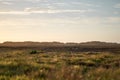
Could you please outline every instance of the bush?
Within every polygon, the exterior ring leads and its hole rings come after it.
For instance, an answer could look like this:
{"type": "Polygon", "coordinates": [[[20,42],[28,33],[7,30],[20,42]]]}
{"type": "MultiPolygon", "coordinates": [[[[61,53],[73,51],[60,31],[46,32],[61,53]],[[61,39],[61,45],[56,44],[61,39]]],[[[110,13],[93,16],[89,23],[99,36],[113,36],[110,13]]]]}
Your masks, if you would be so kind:
{"type": "Polygon", "coordinates": [[[38,51],[34,50],[29,53],[31,54],[36,54],[37,52],[38,51]]]}

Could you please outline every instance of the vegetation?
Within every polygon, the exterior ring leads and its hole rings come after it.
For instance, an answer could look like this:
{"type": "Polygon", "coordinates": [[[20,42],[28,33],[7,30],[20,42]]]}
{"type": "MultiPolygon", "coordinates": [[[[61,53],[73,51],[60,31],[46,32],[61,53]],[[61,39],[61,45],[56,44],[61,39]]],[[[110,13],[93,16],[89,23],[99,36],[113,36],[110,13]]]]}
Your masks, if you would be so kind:
{"type": "Polygon", "coordinates": [[[50,42],[52,43],[46,42],[41,43],[37,42],[6,42],[0,44],[0,80],[120,80],[120,44],[114,43],[97,42],[77,43],[68,43],[50,42]]]}
{"type": "Polygon", "coordinates": [[[30,52],[30,54],[34,54],[39,53],[35,50],[33,50],[30,52]]]}
{"type": "Polygon", "coordinates": [[[108,52],[51,52],[39,53],[40,51],[33,50],[33,51],[30,49],[13,49],[15,50],[9,49],[0,49],[0,80],[119,80],[120,78],[120,54],[116,53],[108,52]],[[31,51],[32,54],[28,53],[31,51]]]}

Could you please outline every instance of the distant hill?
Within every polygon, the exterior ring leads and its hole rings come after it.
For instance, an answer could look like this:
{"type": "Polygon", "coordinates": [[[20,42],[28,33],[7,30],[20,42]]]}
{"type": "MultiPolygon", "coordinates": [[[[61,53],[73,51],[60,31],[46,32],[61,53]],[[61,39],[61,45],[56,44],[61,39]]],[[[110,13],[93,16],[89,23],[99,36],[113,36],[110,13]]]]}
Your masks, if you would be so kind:
{"type": "Polygon", "coordinates": [[[34,42],[28,41],[26,42],[5,42],[1,44],[0,45],[1,46],[15,47],[33,47],[46,46],[58,46],[63,45],[63,43],[57,42],[34,42]]]}
{"type": "Polygon", "coordinates": [[[77,46],[82,47],[120,47],[120,44],[116,43],[111,43],[105,42],[95,41],[80,43],[68,43],[54,42],[37,42],[28,41],[24,42],[5,42],[0,44],[0,46],[5,47],[40,47],[44,46],[45,48],[45,46],[49,47],[50,46],[55,46],[59,47],[60,45],[60,47],[65,46],[74,46],[79,47],[77,46]]]}
{"type": "Polygon", "coordinates": [[[91,42],[80,43],[81,47],[82,46],[95,47],[120,47],[120,44],[116,43],[112,43],[108,42],[110,43],[106,42],[95,41],[91,41],[91,42]]]}
{"type": "Polygon", "coordinates": [[[66,51],[69,52],[99,52],[103,51],[101,52],[105,51],[114,52],[120,53],[120,44],[116,43],[111,43],[105,42],[95,41],[80,43],[69,43],[53,42],[36,42],[28,41],[26,42],[5,42],[0,44],[0,49],[5,49],[3,50],[12,49],[26,49],[24,50],[28,49],[37,50],[41,50],[47,52],[51,52],[51,51],[55,52],[55,51],[59,52],[57,51],[62,52],[60,51],[64,52],[66,51]]]}

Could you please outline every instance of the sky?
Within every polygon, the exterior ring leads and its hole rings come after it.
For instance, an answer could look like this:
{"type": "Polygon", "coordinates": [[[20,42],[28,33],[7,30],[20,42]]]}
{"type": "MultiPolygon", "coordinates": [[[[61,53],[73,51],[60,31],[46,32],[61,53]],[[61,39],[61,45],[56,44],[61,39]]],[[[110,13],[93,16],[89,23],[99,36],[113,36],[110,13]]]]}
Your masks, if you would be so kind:
{"type": "Polygon", "coordinates": [[[49,42],[53,41],[68,42],[77,42],[96,41],[116,42],[120,43],[120,0],[0,0],[0,42],[9,41],[30,41],[49,42]]]}

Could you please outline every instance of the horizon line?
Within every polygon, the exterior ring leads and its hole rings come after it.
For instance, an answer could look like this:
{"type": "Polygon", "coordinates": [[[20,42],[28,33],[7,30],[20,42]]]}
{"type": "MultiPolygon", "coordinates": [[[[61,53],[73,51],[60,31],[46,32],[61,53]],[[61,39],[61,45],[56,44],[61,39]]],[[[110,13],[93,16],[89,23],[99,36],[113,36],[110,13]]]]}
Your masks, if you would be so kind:
{"type": "Polygon", "coordinates": [[[48,43],[46,42],[51,43],[55,43],[53,42],[60,43],[65,43],[63,44],[70,43],[81,43],[94,42],[100,42],[111,43],[115,43],[120,44],[120,42],[116,42],[108,41],[96,41],[98,40],[94,41],[90,40],[92,41],[83,41],[79,42],[73,41],[66,41],[68,42],[64,41],[66,42],[62,41],[6,41],[0,42],[1,44],[7,42],[14,42],[12,43],[17,42],[34,42],[43,43],[45,42],[48,43]]]}

